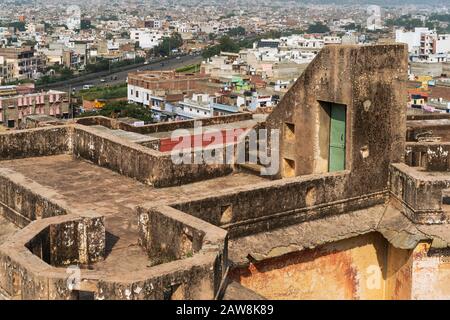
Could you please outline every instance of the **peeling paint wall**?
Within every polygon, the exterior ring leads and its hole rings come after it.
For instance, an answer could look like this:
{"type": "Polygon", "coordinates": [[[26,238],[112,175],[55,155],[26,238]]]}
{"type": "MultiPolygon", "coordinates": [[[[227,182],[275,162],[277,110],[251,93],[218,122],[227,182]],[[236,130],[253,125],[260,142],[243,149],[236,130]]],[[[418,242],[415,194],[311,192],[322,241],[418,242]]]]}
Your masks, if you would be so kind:
{"type": "Polygon", "coordinates": [[[411,279],[408,272],[411,268],[409,262],[410,252],[406,250],[395,249],[377,232],[364,235],[328,244],[312,250],[301,251],[249,265],[247,269],[237,269],[232,272],[232,277],[244,286],[269,299],[404,299],[408,298],[411,279]]]}
{"type": "Polygon", "coordinates": [[[450,251],[447,249],[431,249],[429,243],[420,243],[415,249],[413,253],[414,258],[413,263],[412,299],[450,299],[450,251]]]}

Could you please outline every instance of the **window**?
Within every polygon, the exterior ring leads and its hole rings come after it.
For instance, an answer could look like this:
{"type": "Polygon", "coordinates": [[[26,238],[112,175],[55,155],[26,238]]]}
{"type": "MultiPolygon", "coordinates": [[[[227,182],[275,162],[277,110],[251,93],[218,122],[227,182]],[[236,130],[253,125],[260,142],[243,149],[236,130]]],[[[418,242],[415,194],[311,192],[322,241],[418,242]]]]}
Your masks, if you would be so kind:
{"type": "Polygon", "coordinates": [[[140,92],[136,91],[136,98],[139,98],[139,93],[140,92]]]}
{"type": "Polygon", "coordinates": [[[285,123],[284,130],[284,139],[290,141],[294,140],[295,138],[295,125],[292,123],[285,123]]]}
{"type": "Polygon", "coordinates": [[[286,177],[294,177],[295,175],[295,160],[284,158],[283,161],[283,176],[286,177]]]}

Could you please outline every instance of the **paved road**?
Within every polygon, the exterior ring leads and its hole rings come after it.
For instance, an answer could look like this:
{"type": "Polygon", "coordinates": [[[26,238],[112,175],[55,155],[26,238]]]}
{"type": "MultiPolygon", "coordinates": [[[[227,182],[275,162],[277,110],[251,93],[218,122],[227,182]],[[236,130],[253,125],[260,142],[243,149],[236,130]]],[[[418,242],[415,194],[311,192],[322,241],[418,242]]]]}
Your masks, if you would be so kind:
{"type": "Polygon", "coordinates": [[[128,73],[139,70],[141,71],[146,70],[167,70],[176,69],[186,65],[188,65],[202,62],[202,57],[198,55],[192,56],[189,55],[185,56],[180,56],[178,60],[176,57],[170,59],[163,62],[151,63],[132,69],[124,71],[117,72],[106,76],[99,76],[97,79],[81,81],[71,85],[65,84],[56,84],[48,87],[50,89],[68,91],[72,88],[72,90],[78,91],[82,89],[84,85],[88,84],[96,86],[108,86],[120,84],[125,82],[127,77],[128,73]],[[105,80],[103,83],[102,79],[105,80]]]}

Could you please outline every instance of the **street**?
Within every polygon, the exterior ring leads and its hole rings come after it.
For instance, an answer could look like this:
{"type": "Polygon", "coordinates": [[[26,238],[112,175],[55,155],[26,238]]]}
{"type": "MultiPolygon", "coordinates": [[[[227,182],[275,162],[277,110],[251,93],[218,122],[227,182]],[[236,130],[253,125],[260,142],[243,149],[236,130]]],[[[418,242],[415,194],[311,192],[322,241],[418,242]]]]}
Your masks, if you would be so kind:
{"type": "Polygon", "coordinates": [[[149,64],[138,67],[137,68],[124,71],[121,71],[107,75],[102,75],[97,78],[89,80],[81,80],[75,84],[68,85],[68,84],[56,84],[52,86],[49,86],[49,89],[67,91],[71,90],[76,91],[82,90],[84,85],[103,86],[110,86],[120,84],[125,82],[127,78],[128,73],[136,71],[153,70],[151,71],[167,70],[171,70],[179,68],[188,65],[199,63],[204,59],[199,55],[187,55],[185,56],[179,56],[179,58],[174,57],[166,60],[162,62],[150,62],[149,64]],[[161,65],[163,62],[163,66],[161,65]]]}

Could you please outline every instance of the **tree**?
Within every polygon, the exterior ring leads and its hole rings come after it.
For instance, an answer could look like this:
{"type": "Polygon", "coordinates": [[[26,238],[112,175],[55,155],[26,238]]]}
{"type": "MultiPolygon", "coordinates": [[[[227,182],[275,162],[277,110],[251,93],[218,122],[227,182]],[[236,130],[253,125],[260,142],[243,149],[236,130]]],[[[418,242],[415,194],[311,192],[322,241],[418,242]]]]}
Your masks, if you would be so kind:
{"type": "Polygon", "coordinates": [[[398,26],[406,28],[404,29],[412,30],[417,27],[423,27],[424,25],[422,21],[422,20],[410,17],[412,16],[410,15],[404,15],[400,17],[395,19],[389,19],[384,22],[388,26],[398,26]]]}
{"type": "Polygon", "coordinates": [[[99,115],[112,118],[129,117],[137,119],[141,121],[148,122],[153,122],[153,116],[151,110],[141,105],[133,103],[129,103],[126,101],[108,101],[102,109],[97,112],[84,113],[79,116],[84,117],[88,116],[99,115]]]}
{"type": "Polygon", "coordinates": [[[169,37],[164,38],[162,42],[156,47],[154,48],[154,52],[159,55],[162,56],[166,56],[170,55],[171,51],[171,50],[176,49],[182,46],[183,45],[183,41],[181,36],[179,33],[175,32],[169,37]]]}
{"type": "Polygon", "coordinates": [[[83,30],[87,30],[92,28],[91,21],[87,19],[83,19],[82,21],[81,19],[80,29],[83,30]]]}
{"type": "Polygon", "coordinates": [[[25,23],[26,22],[22,22],[16,21],[18,22],[13,22],[8,25],[8,27],[13,27],[16,32],[17,30],[21,32],[25,31],[26,30],[25,23]]]}
{"type": "Polygon", "coordinates": [[[208,58],[219,54],[223,51],[226,52],[235,52],[235,53],[239,52],[240,48],[241,48],[239,44],[228,36],[222,36],[219,41],[218,45],[211,46],[204,50],[203,55],[204,58],[208,58]]]}
{"type": "Polygon", "coordinates": [[[228,35],[231,36],[242,36],[246,34],[246,31],[244,27],[238,26],[238,27],[230,29],[228,32],[228,35]]]}
{"type": "Polygon", "coordinates": [[[315,24],[310,24],[307,30],[308,33],[326,33],[330,31],[329,27],[325,25],[320,22],[316,22],[315,24]]]}

